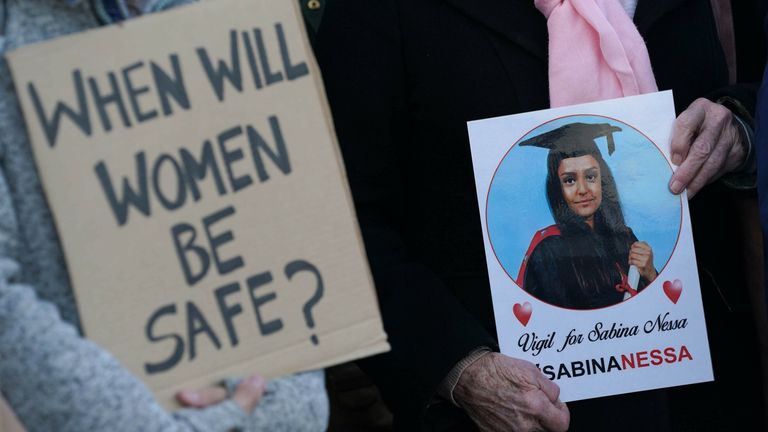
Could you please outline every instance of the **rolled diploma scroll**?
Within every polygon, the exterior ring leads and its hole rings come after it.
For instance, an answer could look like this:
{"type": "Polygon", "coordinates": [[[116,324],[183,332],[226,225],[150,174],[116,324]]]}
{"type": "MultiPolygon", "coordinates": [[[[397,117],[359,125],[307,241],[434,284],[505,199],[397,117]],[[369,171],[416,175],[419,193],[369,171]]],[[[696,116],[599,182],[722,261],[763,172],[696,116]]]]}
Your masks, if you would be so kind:
{"type": "MultiPolygon", "coordinates": [[[[638,268],[635,265],[631,265],[629,269],[628,276],[628,285],[636,291],[639,283],[640,276],[638,268]]],[[[627,299],[631,298],[631,294],[627,290],[624,294],[623,300],[627,300],[627,299]]]]}

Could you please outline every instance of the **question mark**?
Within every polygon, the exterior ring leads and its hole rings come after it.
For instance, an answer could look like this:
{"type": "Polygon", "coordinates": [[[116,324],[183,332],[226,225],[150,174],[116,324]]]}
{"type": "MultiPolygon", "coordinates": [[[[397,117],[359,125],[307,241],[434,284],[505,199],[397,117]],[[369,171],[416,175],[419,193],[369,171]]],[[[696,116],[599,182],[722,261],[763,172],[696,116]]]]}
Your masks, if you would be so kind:
{"type": "MultiPolygon", "coordinates": [[[[317,286],[314,295],[303,305],[303,312],[308,328],[314,328],[315,324],[312,314],[312,308],[319,302],[323,295],[324,289],[322,278],[319,271],[315,266],[308,262],[303,260],[296,260],[287,264],[285,268],[285,274],[290,281],[296,273],[303,271],[308,271],[314,274],[317,281],[317,286]]],[[[313,333],[310,338],[310,339],[314,345],[318,345],[319,343],[318,337],[313,333]]]]}

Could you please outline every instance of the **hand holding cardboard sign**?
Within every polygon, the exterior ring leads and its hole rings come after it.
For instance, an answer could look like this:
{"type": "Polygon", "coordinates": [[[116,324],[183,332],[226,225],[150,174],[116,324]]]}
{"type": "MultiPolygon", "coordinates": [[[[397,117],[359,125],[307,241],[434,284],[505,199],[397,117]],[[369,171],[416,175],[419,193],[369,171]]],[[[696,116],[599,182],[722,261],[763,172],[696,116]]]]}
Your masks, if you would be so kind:
{"type": "Polygon", "coordinates": [[[497,353],[489,353],[479,359],[464,370],[454,390],[454,398],[482,431],[567,431],[570,420],[570,415],[567,406],[559,400],[559,386],[545,377],[532,363],[497,353]]]}
{"type": "MultiPolygon", "coordinates": [[[[243,380],[236,388],[231,398],[245,413],[251,413],[256,407],[264,395],[266,382],[262,376],[258,374],[254,374],[243,380]]],[[[227,399],[227,390],[222,386],[210,386],[196,390],[182,390],[177,395],[178,401],[184,406],[198,408],[203,408],[223,402],[227,399]]]]}

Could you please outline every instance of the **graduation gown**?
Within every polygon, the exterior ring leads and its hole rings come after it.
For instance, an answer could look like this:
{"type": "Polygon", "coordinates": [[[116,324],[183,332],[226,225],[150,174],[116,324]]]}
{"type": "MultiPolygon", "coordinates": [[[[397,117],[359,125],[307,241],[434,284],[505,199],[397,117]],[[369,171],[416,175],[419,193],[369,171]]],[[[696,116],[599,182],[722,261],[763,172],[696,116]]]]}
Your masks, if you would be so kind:
{"type": "MultiPolygon", "coordinates": [[[[623,243],[628,247],[614,253],[604,252],[606,258],[585,266],[575,266],[572,257],[574,253],[568,244],[569,238],[558,233],[550,235],[538,241],[530,255],[526,259],[526,265],[522,285],[525,290],[538,299],[553,305],[570,309],[595,309],[613,305],[624,301],[624,291],[619,289],[629,270],[628,260],[629,248],[638,239],[631,231],[623,243]],[[586,275],[594,275],[602,271],[610,281],[606,286],[589,286],[585,294],[578,281],[586,275]]],[[[641,276],[638,291],[642,290],[649,282],[641,276]]],[[[604,241],[596,240],[597,246],[605,250],[604,241]]]]}

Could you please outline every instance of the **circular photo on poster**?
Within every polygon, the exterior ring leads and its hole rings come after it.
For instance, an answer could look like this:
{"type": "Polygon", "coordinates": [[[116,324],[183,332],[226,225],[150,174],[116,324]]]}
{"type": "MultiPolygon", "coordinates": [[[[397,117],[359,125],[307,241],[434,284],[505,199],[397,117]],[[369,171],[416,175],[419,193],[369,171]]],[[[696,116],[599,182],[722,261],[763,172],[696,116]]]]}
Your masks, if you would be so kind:
{"type": "Polygon", "coordinates": [[[675,248],[681,228],[682,203],[680,198],[667,190],[672,168],[658,147],[634,127],[615,119],[593,115],[576,115],[559,118],[542,124],[520,138],[509,150],[499,164],[489,188],[486,213],[488,232],[493,251],[501,265],[516,285],[541,301],[561,308],[588,310],[613,306],[638,296],[652,284],[669,260],[675,248]]]}

